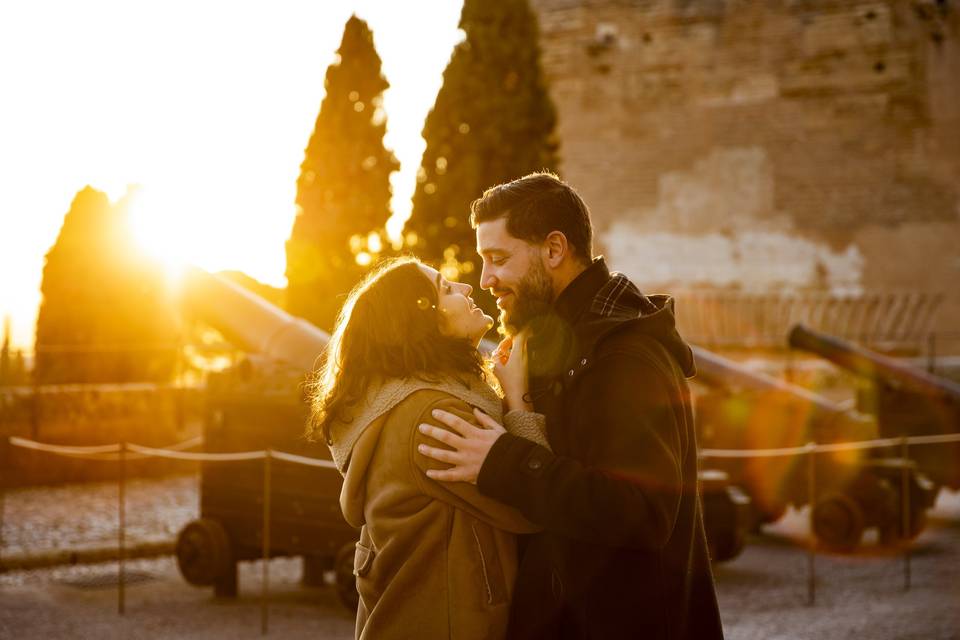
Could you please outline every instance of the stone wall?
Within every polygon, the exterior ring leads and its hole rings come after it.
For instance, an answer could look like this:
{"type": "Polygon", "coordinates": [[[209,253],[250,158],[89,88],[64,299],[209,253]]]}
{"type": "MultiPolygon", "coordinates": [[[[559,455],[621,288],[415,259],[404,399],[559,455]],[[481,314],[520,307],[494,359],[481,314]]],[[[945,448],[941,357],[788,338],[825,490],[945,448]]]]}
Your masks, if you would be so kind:
{"type": "Polygon", "coordinates": [[[761,289],[784,286],[842,288],[937,288],[951,296],[941,331],[960,327],[960,209],[960,2],[930,0],[880,0],[869,2],[829,0],[532,0],[540,16],[544,64],[558,108],[564,176],[579,189],[593,211],[600,245],[617,267],[652,285],[682,283],[761,289]],[[649,272],[653,254],[670,256],[675,252],[689,262],[699,259],[701,265],[654,276],[649,272]],[[918,242],[933,228],[940,243],[918,242]]]}
{"type": "MultiPolygon", "coordinates": [[[[67,457],[10,445],[8,437],[15,436],[47,444],[73,446],[91,446],[113,444],[123,441],[154,447],[165,448],[201,435],[205,399],[196,388],[179,389],[167,387],[137,389],[135,385],[123,387],[67,385],[33,394],[28,388],[0,388],[0,488],[87,481],[115,480],[119,471],[117,461],[67,457]]],[[[130,455],[125,473],[130,477],[192,472],[198,468],[196,463],[130,455]]]]}

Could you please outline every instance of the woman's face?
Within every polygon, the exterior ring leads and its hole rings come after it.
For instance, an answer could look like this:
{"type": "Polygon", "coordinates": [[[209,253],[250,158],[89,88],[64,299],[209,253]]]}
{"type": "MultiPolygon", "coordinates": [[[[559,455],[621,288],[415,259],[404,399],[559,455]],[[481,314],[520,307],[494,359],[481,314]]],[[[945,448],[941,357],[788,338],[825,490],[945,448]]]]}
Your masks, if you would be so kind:
{"type": "Polygon", "coordinates": [[[467,284],[447,281],[437,270],[425,265],[417,265],[438,289],[438,312],[440,316],[440,332],[447,336],[465,338],[478,345],[482,337],[493,325],[493,319],[478,307],[470,296],[473,288],[467,284]]]}

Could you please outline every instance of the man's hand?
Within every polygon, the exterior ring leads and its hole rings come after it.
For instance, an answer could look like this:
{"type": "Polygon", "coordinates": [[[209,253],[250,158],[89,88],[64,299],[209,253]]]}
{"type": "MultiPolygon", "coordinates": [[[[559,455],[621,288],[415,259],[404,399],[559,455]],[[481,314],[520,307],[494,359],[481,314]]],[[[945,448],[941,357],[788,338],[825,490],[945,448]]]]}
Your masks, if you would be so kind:
{"type": "Polygon", "coordinates": [[[419,424],[420,432],[452,448],[452,450],[433,447],[423,444],[419,445],[418,450],[423,455],[454,466],[444,470],[427,470],[426,475],[432,479],[447,482],[461,481],[476,484],[481,467],[487,455],[495,442],[506,429],[489,416],[478,409],[474,409],[474,414],[482,426],[476,426],[450,413],[440,410],[435,410],[431,413],[435,419],[451,428],[455,433],[427,424],[419,424]]]}

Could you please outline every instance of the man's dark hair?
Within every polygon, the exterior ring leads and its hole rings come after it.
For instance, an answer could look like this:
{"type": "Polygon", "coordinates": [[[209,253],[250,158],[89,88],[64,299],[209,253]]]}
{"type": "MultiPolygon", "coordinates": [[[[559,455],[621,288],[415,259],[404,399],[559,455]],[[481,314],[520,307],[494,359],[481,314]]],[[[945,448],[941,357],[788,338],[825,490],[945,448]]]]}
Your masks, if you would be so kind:
{"type": "Polygon", "coordinates": [[[471,203],[471,225],[475,228],[482,222],[506,218],[506,228],[511,236],[533,243],[542,243],[550,232],[559,231],[564,234],[575,255],[584,263],[589,264],[592,259],[592,226],[588,208],[574,189],[565,183],[555,174],[548,172],[538,172],[487,189],[482,196],[471,203]]]}

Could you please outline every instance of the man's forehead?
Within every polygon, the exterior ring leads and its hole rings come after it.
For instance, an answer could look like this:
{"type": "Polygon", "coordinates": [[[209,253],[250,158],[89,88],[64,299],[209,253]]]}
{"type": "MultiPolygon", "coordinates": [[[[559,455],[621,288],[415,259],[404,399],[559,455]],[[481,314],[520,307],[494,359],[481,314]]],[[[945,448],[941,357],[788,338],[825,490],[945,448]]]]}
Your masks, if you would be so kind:
{"type": "Polygon", "coordinates": [[[479,223],[476,230],[477,250],[481,253],[488,252],[513,250],[526,242],[513,236],[507,231],[506,224],[506,218],[502,217],[492,220],[490,220],[479,223]]]}

